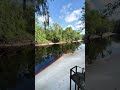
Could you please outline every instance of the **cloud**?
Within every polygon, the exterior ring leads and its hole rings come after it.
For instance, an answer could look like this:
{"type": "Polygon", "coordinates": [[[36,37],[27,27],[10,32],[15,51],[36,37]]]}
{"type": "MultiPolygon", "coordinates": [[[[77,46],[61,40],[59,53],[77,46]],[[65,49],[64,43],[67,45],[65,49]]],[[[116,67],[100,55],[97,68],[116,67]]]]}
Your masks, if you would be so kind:
{"type": "Polygon", "coordinates": [[[81,20],[76,23],[77,25],[82,24],[82,21],[81,20]]]}
{"type": "Polygon", "coordinates": [[[38,19],[38,20],[40,23],[44,22],[44,17],[42,16],[41,15],[38,19]]]}
{"type": "Polygon", "coordinates": [[[50,16],[49,20],[50,24],[53,24],[54,22],[52,18],[50,16]]]}
{"type": "Polygon", "coordinates": [[[60,19],[64,19],[66,21],[64,22],[70,23],[79,19],[82,14],[81,15],[82,9],[80,9],[82,8],[71,11],[72,10],[72,6],[71,8],[72,4],[70,3],[67,5],[62,7],[61,11],[60,9],[61,16],[59,16],[60,19]]]}
{"type": "Polygon", "coordinates": [[[68,9],[73,9],[71,8],[72,4],[70,2],[68,5],[64,5],[60,11],[62,13],[66,13],[66,10],[68,13],[68,9]]]}
{"type": "MultiPolygon", "coordinates": [[[[45,20],[44,16],[40,16],[39,19],[38,17],[39,23],[43,23],[45,20]]],[[[49,18],[49,23],[52,24],[55,22],[53,20],[50,16],[49,18]]]]}
{"type": "Polygon", "coordinates": [[[69,25],[66,27],[72,27],[73,30],[75,30],[74,26],[73,25],[69,25]]]}
{"type": "Polygon", "coordinates": [[[76,9],[78,10],[74,10],[74,11],[70,13],[65,16],[65,21],[70,23],[71,22],[78,20],[80,18],[80,14],[82,10],[83,9],[76,9]]]}
{"type": "Polygon", "coordinates": [[[85,27],[85,23],[84,22],[80,20],[81,21],[76,22],[76,26],[75,29],[78,30],[79,30],[85,27]]]}
{"type": "Polygon", "coordinates": [[[85,34],[85,29],[84,29],[79,33],[84,34],[85,34]]]}

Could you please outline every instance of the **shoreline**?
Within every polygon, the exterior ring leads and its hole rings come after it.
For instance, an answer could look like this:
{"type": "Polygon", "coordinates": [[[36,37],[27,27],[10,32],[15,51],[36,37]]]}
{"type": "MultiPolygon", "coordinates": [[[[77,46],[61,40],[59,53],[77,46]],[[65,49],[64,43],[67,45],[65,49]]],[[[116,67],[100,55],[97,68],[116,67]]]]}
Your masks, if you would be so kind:
{"type": "MultiPolygon", "coordinates": [[[[68,43],[69,42],[59,42],[55,43],[51,42],[41,43],[30,42],[24,43],[18,42],[20,43],[16,43],[4,44],[0,44],[0,48],[9,47],[20,47],[24,46],[33,45],[36,47],[41,46],[47,46],[56,45],[60,45],[68,43]]],[[[84,40],[79,40],[77,41],[73,41],[69,43],[72,43],[82,42],[84,40]]]]}
{"type": "MultiPolygon", "coordinates": [[[[39,46],[47,46],[54,45],[58,45],[67,44],[69,42],[65,42],[61,41],[63,42],[52,43],[54,42],[41,43],[37,43],[34,45],[38,47],[39,46]]],[[[79,40],[77,41],[73,41],[69,43],[75,43],[82,42],[84,40],[79,40]]]]}
{"type": "Polygon", "coordinates": [[[92,35],[91,34],[90,39],[103,38],[114,35],[117,33],[108,32],[103,34],[101,35],[103,36],[96,35],[92,35]]]}
{"type": "Polygon", "coordinates": [[[9,44],[0,44],[0,48],[11,47],[19,47],[31,45],[33,45],[35,44],[30,42],[28,43],[21,43],[9,44]]]}
{"type": "MultiPolygon", "coordinates": [[[[4,44],[0,44],[0,48],[9,47],[19,47],[23,46],[34,45],[35,47],[44,46],[58,45],[60,45],[68,43],[76,43],[84,41],[85,40],[77,40],[79,41],[65,42],[63,41],[54,43],[52,42],[47,42],[43,43],[39,42],[40,43],[30,42],[25,43],[23,42],[24,43],[21,42],[8,44],[2,43],[4,44]]],[[[106,33],[105,33],[101,36],[96,35],[92,35],[91,34],[90,39],[102,38],[100,37],[104,38],[112,35],[115,35],[117,33],[108,32],[106,33]]]]}

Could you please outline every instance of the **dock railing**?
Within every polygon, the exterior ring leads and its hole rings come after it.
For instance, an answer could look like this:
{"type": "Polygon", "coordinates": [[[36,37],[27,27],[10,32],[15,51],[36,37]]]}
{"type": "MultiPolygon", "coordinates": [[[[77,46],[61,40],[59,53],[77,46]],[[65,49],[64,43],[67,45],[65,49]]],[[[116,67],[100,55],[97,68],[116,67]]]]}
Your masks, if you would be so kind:
{"type": "Polygon", "coordinates": [[[78,90],[82,89],[81,90],[84,90],[84,87],[82,87],[82,85],[79,84],[84,84],[80,82],[82,80],[82,82],[84,82],[85,85],[85,69],[78,66],[76,66],[70,69],[70,90],[71,90],[71,80],[73,80],[75,82],[75,90],[76,90],[76,85],[78,87],[78,90]],[[75,77],[73,78],[73,76],[75,77]],[[80,82],[80,83],[79,83],[80,82]]]}

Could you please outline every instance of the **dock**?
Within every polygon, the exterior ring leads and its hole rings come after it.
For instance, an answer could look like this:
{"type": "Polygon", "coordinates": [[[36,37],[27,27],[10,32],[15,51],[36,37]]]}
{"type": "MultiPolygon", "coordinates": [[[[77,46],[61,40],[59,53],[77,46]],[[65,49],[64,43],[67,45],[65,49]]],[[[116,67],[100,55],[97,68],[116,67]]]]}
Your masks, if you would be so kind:
{"type": "Polygon", "coordinates": [[[70,69],[70,90],[71,90],[71,81],[73,80],[75,84],[75,90],[85,90],[85,69],[78,66],[76,66],[70,69]],[[79,69],[81,69],[81,73],[80,70],[79,69]]]}

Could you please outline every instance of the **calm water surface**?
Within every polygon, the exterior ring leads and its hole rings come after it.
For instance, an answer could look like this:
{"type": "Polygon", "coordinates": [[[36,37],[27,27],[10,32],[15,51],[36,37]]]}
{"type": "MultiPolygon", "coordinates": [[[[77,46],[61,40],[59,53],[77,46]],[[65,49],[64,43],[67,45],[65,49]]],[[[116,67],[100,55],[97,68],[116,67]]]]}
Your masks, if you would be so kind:
{"type": "Polygon", "coordinates": [[[120,78],[119,80],[120,73],[120,69],[119,71],[120,65],[120,58],[119,60],[120,56],[120,35],[117,35],[116,33],[116,35],[104,38],[95,39],[90,41],[90,42],[86,44],[87,48],[86,46],[86,89],[89,90],[120,90],[120,78]]]}
{"type": "Polygon", "coordinates": [[[34,77],[34,55],[35,57],[34,53],[35,53],[34,47],[30,46],[26,46],[28,47],[14,47],[4,48],[0,48],[0,90],[34,90],[34,86],[35,82],[34,77]]]}
{"type": "Polygon", "coordinates": [[[73,52],[79,49],[80,49],[81,44],[79,43],[75,43],[71,44],[59,45],[48,46],[42,47],[36,47],[35,54],[36,52],[35,65],[35,74],[39,73],[41,71],[57,60],[64,54],[70,53],[72,53],[70,52],[75,53],[73,52]]]}
{"type": "Polygon", "coordinates": [[[86,44],[86,64],[92,64],[93,63],[97,60],[104,59],[110,57],[115,54],[119,54],[120,56],[120,35],[116,35],[118,34],[111,36],[103,38],[96,39],[92,40],[86,44]]]}

